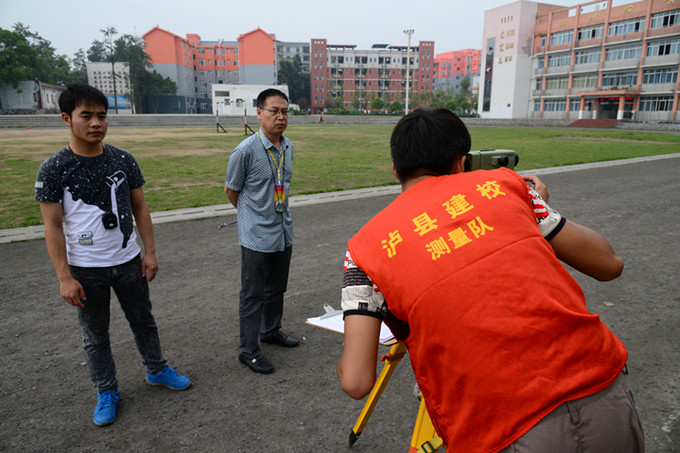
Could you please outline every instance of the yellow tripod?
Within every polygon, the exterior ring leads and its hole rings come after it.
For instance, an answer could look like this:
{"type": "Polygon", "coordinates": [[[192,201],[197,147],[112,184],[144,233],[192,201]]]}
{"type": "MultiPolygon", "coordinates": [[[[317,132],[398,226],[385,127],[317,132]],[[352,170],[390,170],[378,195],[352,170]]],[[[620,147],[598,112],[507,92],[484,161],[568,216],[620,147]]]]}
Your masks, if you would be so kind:
{"type": "MultiPolygon", "coordinates": [[[[350,447],[354,444],[362,432],[376,405],[386,385],[393,373],[397,365],[407,352],[406,346],[402,343],[397,343],[392,345],[388,354],[383,355],[381,359],[385,364],[350,434],[349,441],[350,447]]],[[[437,452],[442,445],[442,440],[437,435],[426,408],[424,400],[420,394],[420,404],[409,450],[409,453],[421,452],[426,453],[432,453],[437,452]]]]}

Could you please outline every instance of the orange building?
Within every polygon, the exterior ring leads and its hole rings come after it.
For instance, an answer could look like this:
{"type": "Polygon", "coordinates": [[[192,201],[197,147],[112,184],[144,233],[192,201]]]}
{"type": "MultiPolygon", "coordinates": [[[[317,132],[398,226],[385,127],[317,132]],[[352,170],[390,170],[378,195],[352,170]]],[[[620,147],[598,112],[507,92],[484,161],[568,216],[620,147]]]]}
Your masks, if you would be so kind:
{"type": "Polygon", "coordinates": [[[198,34],[189,34],[184,38],[156,26],[143,35],[146,51],[151,57],[153,69],[163,76],[171,79],[177,84],[178,90],[176,96],[167,96],[163,98],[158,113],[210,113],[212,109],[211,93],[213,84],[275,84],[277,80],[277,71],[275,61],[275,38],[260,28],[239,36],[237,41],[203,41],[198,34]]]}
{"type": "Polygon", "coordinates": [[[680,2],[676,0],[595,0],[568,7],[523,1],[486,11],[484,33],[484,83],[480,89],[479,103],[483,117],[499,118],[512,117],[575,119],[650,120],[677,120],[680,103],[680,2]]]}
{"type": "Polygon", "coordinates": [[[460,81],[465,77],[469,77],[471,82],[478,80],[481,68],[481,49],[464,49],[466,50],[453,51],[437,54],[435,58],[434,67],[435,69],[433,90],[436,91],[440,90],[445,91],[452,89],[457,92],[459,89],[460,81]]]}

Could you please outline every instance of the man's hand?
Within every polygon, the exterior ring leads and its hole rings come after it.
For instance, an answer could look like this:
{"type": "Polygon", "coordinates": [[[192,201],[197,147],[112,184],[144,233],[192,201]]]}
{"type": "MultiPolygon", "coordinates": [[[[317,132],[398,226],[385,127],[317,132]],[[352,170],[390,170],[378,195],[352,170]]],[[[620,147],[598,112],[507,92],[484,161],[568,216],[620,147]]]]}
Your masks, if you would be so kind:
{"type": "Polygon", "coordinates": [[[71,305],[83,308],[84,304],[81,302],[86,299],[85,291],[80,283],[72,277],[64,279],[60,281],[60,295],[65,301],[71,305]]]}
{"type": "Polygon", "coordinates": [[[541,197],[548,204],[549,193],[547,187],[537,176],[533,175],[523,176],[524,180],[533,184],[534,189],[541,197]]]}
{"type": "Polygon", "coordinates": [[[146,278],[147,282],[152,281],[155,277],[158,271],[159,265],[155,254],[145,254],[142,260],[141,267],[142,273],[142,277],[146,278]]]}

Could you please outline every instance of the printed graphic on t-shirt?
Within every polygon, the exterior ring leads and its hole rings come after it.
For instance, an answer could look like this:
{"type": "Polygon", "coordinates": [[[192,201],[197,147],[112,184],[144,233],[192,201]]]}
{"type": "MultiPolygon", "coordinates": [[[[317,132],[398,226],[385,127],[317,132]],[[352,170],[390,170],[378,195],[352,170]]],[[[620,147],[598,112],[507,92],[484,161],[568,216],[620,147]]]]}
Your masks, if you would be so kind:
{"type": "Polygon", "coordinates": [[[65,148],[48,159],[41,165],[36,182],[35,200],[49,202],[61,202],[66,228],[66,235],[70,263],[74,265],[100,265],[110,259],[119,261],[137,253],[131,206],[131,190],[143,185],[144,180],[134,159],[129,153],[106,145],[104,154],[89,158],[75,155],[69,150],[65,148]],[[117,221],[117,226],[112,229],[105,229],[102,217],[107,213],[112,213],[117,221]],[[128,248],[131,239],[135,246],[128,248]]]}

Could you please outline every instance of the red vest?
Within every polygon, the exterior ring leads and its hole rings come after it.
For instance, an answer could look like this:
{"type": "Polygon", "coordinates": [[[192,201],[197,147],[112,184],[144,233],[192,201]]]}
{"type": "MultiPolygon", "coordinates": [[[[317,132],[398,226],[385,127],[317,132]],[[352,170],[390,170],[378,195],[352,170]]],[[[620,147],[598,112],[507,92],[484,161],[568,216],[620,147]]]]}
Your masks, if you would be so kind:
{"type": "Polygon", "coordinates": [[[540,233],[524,181],[513,171],[504,169],[426,178],[408,189],[368,223],[349,242],[350,255],[384,295],[391,313],[411,326],[407,343],[412,366],[435,427],[452,452],[497,452],[515,441],[561,403],[602,391],[618,377],[627,359],[627,351],[618,338],[593,314],[586,309],[584,293],[556,257],[551,247],[540,233]]]}

